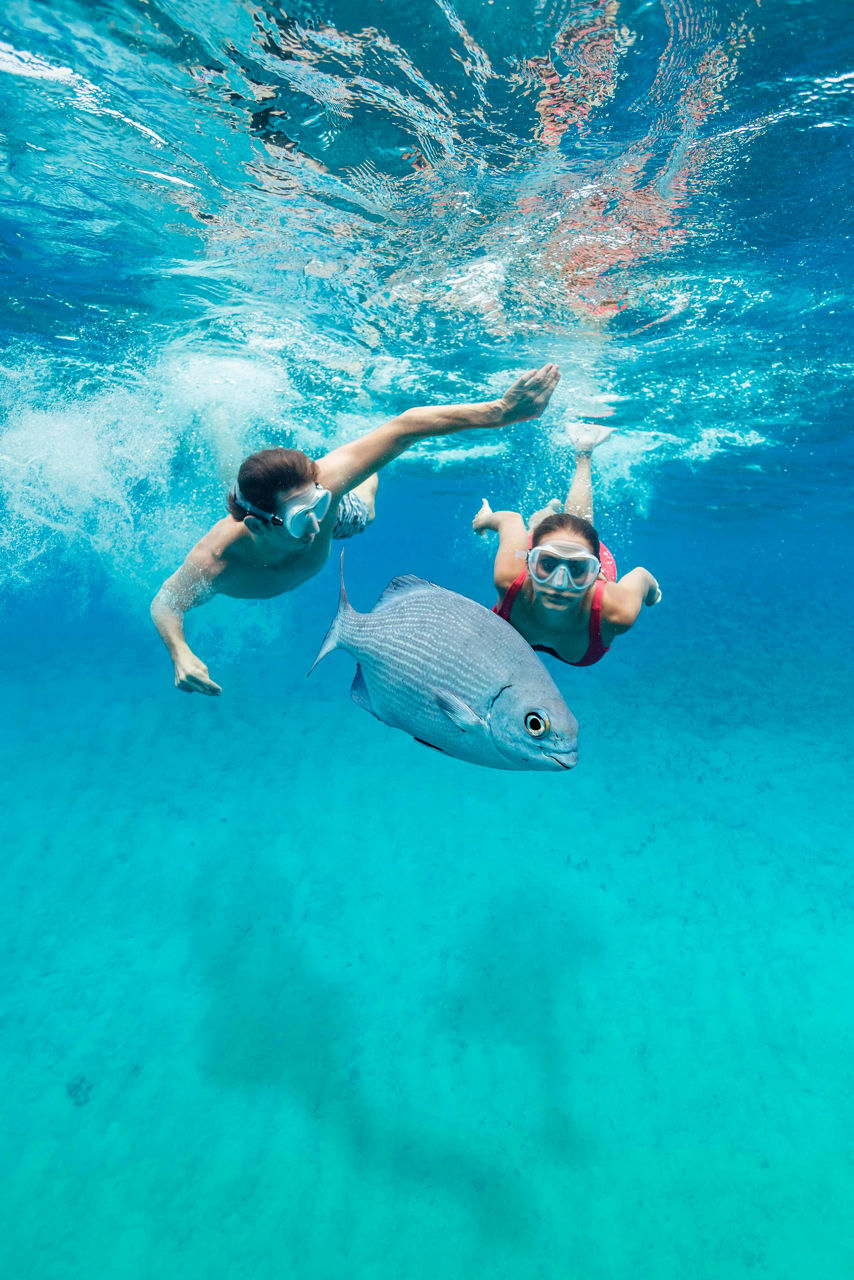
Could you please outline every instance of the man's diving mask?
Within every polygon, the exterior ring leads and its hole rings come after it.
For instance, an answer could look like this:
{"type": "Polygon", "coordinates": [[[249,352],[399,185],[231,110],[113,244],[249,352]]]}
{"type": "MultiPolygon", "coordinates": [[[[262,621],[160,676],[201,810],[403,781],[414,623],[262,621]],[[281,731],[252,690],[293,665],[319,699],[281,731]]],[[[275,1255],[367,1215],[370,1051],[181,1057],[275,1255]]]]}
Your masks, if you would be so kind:
{"type": "Polygon", "coordinates": [[[526,558],[533,585],[555,590],[578,593],[585,591],[597,578],[601,569],[600,561],[587,549],[574,544],[554,541],[541,544],[529,550],[526,558]]]}
{"type": "Polygon", "coordinates": [[[283,505],[281,515],[265,511],[255,506],[244,497],[237,483],[234,484],[234,497],[238,504],[251,514],[275,527],[284,527],[291,536],[298,540],[303,538],[308,532],[315,531],[325,517],[331,504],[332,496],[329,490],[315,483],[311,490],[286,501],[283,505]],[[314,521],[315,529],[311,528],[314,521]]]}

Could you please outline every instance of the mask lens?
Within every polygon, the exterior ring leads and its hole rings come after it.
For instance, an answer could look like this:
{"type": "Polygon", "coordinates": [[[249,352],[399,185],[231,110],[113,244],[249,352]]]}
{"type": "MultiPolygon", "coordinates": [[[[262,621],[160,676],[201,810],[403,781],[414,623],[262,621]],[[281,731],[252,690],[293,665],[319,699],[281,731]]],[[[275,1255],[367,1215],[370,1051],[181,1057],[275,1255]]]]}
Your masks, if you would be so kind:
{"type": "Polygon", "coordinates": [[[322,488],[319,491],[319,497],[314,508],[314,514],[319,524],[324,519],[330,507],[332,496],[330,491],[322,488]]]}
{"type": "Polygon", "coordinates": [[[569,574],[574,585],[579,586],[587,584],[594,579],[598,571],[598,563],[590,558],[571,560],[566,562],[569,574]]]}
{"type": "Polygon", "coordinates": [[[304,534],[308,525],[309,511],[302,509],[288,518],[286,522],[289,533],[296,538],[301,538],[304,534]]]}
{"type": "Polygon", "coordinates": [[[535,580],[543,584],[548,583],[558,588],[565,589],[569,587],[579,590],[588,587],[598,574],[600,566],[598,561],[594,555],[569,556],[561,555],[550,549],[537,547],[530,552],[528,560],[530,571],[535,580]]]}
{"type": "Polygon", "coordinates": [[[285,521],[289,534],[298,539],[304,536],[311,526],[312,518],[319,524],[328,512],[331,501],[331,492],[316,484],[314,493],[307,498],[294,503],[292,510],[286,517],[285,521]]]}

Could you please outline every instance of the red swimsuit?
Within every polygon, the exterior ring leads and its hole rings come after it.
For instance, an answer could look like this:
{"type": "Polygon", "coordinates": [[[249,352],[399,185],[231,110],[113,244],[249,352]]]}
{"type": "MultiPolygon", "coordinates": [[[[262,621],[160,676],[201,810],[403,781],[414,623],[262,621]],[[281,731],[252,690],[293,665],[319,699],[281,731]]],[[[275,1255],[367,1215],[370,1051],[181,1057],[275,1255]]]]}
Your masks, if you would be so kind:
{"type": "MultiPolygon", "coordinates": [[[[605,583],[600,580],[594,586],[590,612],[589,629],[589,646],[581,660],[567,664],[580,667],[592,665],[599,661],[608,651],[609,647],[603,646],[601,634],[601,621],[602,599],[605,583]]],[[[526,578],[527,566],[510,585],[499,603],[494,606],[492,611],[509,622],[513,604],[526,578]]],[[[615,582],[617,577],[616,566],[613,556],[604,544],[600,544],[600,561],[603,573],[607,581],[615,582]]],[[[545,645],[535,644],[531,648],[547,653],[561,661],[566,662],[555,650],[545,645]]]]}

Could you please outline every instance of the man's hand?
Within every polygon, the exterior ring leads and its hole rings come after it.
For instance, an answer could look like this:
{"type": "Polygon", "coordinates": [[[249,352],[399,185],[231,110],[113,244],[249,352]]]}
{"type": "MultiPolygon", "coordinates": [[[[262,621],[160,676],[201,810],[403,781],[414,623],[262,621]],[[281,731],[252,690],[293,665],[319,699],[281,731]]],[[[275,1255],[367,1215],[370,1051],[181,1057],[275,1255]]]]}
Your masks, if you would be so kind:
{"type": "Polygon", "coordinates": [[[357,486],[413,445],[424,439],[476,428],[500,428],[514,422],[538,417],[546,407],[560,376],[557,365],[547,364],[540,369],[527,372],[499,399],[475,403],[419,406],[408,409],[361,438],[341,446],[317,461],[317,480],[336,496],[357,486]]]}
{"type": "Polygon", "coordinates": [[[207,667],[188,648],[186,652],[174,658],[175,684],[176,688],[189,693],[195,692],[210,696],[218,696],[222,691],[220,686],[210,679],[207,667]]]}
{"type": "Polygon", "coordinates": [[[650,574],[651,582],[645,597],[644,603],[647,607],[651,607],[659,603],[662,598],[662,593],[657,581],[650,574]]]}
{"type": "Polygon", "coordinates": [[[499,402],[502,418],[495,426],[504,426],[513,422],[534,419],[540,416],[547,406],[560,378],[560,372],[557,365],[549,363],[538,370],[531,370],[522,375],[505,393],[499,402]]]}

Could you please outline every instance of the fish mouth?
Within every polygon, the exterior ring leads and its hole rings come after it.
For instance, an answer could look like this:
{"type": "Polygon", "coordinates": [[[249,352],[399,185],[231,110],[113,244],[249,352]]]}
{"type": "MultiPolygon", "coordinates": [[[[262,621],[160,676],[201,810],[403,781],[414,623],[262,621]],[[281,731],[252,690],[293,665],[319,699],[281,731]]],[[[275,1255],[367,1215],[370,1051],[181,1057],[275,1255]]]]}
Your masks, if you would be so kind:
{"type": "Polygon", "coordinates": [[[578,762],[578,755],[577,750],[569,752],[562,756],[550,754],[549,758],[553,759],[563,770],[570,770],[576,766],[578,762]]]}

